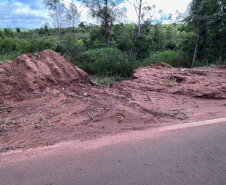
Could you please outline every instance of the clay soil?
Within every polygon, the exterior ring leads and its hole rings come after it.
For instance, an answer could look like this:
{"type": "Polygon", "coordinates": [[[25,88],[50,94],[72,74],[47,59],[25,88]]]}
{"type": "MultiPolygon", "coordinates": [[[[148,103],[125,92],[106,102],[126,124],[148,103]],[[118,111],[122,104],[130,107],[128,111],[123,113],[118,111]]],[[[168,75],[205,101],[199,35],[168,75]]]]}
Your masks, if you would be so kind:
{"type": "Polygon", "coordinates": [[[134,130],[138,130],[171,124],[184,123],[222,117],[226,116],[226,66],[211,68],[176,69],[164,63],[160,63],[137,69],[130,80],[115,83],[106,88],[100,87],[92,83],[88,75],[82,70],[77,67],[70,64],[55,52],[49,51],[45,51],[41,53],[26,54],[19,57],[11,62],[0,63],[0,152],[6,152],[10,150],[35,148],[41,146],[52,145],[59,142],[73,140],[78,140],[82,141],[97,138],[107,134],[114,134],[134,130]]]}

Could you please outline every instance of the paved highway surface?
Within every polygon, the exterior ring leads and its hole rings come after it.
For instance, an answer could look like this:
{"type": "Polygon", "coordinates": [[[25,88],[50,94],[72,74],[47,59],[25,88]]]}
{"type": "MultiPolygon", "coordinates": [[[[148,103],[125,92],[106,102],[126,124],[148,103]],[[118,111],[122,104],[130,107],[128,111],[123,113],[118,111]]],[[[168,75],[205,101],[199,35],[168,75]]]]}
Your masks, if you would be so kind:
{"type": "Polygon", "coordinates": [[[97,140],[82,142],[72,142],[64,143],[54,146],[21,152],[0,154],[0,185],[84,185],[194,185],[226,185],[226,121],[221,119],[208,122],[192,123],[188,125],[184,124],[127,133],[111,136],[106,136],[97,140]]]}

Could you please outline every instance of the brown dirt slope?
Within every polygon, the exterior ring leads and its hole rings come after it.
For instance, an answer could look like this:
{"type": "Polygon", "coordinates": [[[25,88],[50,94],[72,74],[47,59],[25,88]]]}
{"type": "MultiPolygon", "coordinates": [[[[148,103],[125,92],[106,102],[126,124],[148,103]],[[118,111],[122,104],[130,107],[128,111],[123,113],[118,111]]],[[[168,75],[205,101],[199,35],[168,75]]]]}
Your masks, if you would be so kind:
{"type": "Polygon", "coordinates": [[[30,54],[25,54],[17,58],[13,62],[5,63],[0,63],[0,103],[7,100],[11,99],[20,100],[24,100],[32,94],[37,94],[44,91],[44,90],[53,86],[60,85],[76,84],[85,83],[90,83],[89,76],[82,70],[72,65],[67,62],[60,56],[56,53],[52,51],[43,51],[45,52],[30,54]]]}
{"type": "Polygon", "coordinates": [[[68,63],[56,53],[51,51],[43,51],[45,52],[24,55],[9,63],[0,63],[0,152],[5,152],[9,150],[24,149],[32,148],[45,145],[52,145],[58,142],[77,139],[84,140],[100,137],[104,134],[113,134],[133,130],[138,130],[153,127],[184,122],[196,121],[220,117],[224,117],[226,110],[226,69],[224,66],[220,68],[197,68],[192,70],[184,69],[176,69],[166,64],[162,63],[140,68],[136,70],[131,80],[121,82],[112,84],[111,87],[105,88],[94,86],[85,72],[68,63]]]}
{"type": "Polygon", "coordinates": [[[133,76],[133,81],[126,81],[115,85],[115,87],[129,87],[132,89],[141,89],[144,91],[151,91],[162,92],[170,94],[179,94],[187,96],[200,97],[207,98],[226,99],[226,71],[224,66],[216,68],[197,68],[193,70],[185,69],[176,69],[164,63],[159,64],[155,64],[147,67],[142,67],[136,70],[133,76]]]}

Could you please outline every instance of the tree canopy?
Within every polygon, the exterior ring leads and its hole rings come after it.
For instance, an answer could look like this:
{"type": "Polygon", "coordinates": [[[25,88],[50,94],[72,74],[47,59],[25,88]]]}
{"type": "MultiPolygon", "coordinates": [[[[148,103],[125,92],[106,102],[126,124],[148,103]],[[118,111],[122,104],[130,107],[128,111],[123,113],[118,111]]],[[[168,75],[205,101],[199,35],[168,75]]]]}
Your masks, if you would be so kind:
{"type": "Polygon", "coordinates": [[[95,18],[100,21],[103,35],[104,35],[104,38],[105,42],[108,42],[110,33],[113,26],[113,25],[120,16],[123,16],[123,12],[125,12],[125,9],[118,6],[125,0],[80,0],[88,9],[89,7],[90,12],[89,12],[92,17],[95,18]]]}
{"type": "Polygon", "coordinates": [[[225,46],[226,22],[226,1],[224,0],[218,0],[220,1],[212,0],[193,0],[190,5],[189,15],[185,20],[187,24],[195,29],[199,30],[200,37],[202,37],[201,40],[202,46],[201,44],[200,52],[198,52],[202,55],[206,55],[205,57],[209,58],[211,60],[219,60],[223,57],[225,58],[225,46]]]}

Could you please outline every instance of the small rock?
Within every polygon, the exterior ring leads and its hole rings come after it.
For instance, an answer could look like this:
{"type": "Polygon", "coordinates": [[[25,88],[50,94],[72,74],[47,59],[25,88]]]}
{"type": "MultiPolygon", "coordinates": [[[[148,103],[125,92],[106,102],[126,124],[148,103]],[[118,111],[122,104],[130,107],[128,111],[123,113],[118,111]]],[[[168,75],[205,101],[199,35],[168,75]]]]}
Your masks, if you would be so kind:
{"type": "Polygon", "coordinates": [[[83,96],[86,97],[88,95],[85,91],[85,93],[83,93],[83,96]]]}

